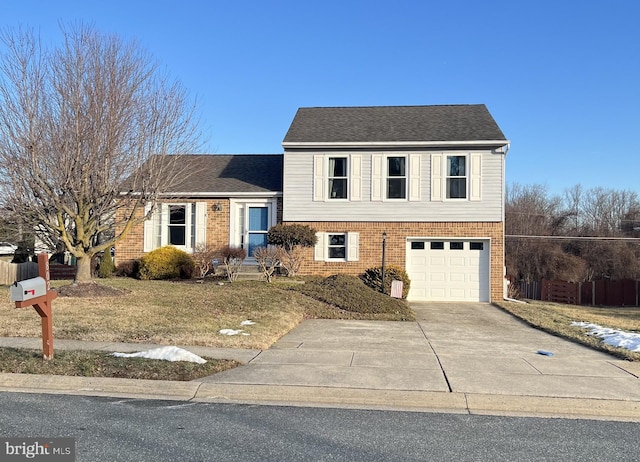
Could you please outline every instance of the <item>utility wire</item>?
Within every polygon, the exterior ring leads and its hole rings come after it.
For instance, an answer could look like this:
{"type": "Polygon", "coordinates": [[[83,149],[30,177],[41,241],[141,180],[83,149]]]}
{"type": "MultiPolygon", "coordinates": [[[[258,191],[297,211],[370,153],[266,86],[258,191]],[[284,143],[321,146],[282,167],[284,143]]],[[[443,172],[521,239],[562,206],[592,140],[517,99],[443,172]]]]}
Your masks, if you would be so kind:
{"type": "Polygon", "coordinates": [[[571,240],[600,240],[623,241],[640,241],[640,238],[622,237],[599,237],[577,236],[552,236],[530,235],[505,235],[505,238],[535,239],[548,239],[571,240]]]}

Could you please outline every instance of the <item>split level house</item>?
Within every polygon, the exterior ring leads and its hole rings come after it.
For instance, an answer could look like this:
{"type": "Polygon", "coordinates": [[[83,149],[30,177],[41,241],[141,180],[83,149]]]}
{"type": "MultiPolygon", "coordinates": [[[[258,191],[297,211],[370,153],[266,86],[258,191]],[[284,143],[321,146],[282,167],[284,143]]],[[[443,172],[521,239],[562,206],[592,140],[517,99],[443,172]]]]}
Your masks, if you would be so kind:
{"type": "MultiPolygon", "coordinates": [[[[381,265],[384,239],[385,264],[405,268],[411,280],[408,299],[416,301],[489,301],[502,299],[504,279],[504,215],[505,159],[510,144],[484,105],[439,105],[431,106],[299,108],[283,141],[284,153],[275,155],[191,155],[182,157],[181,164],[192,172],[188,179],[174,188],[156,209],[152,217],[117,244],[116,253],[118,261],[138,259],[146,252],[165,245],[174,245],[190,253],[199,242],[215,249],[228,245],[243,247],[250,256],[256,247],[266,245],[266,234],[270,227],[280,222],[307,224],[317,231],[318,241],[315,247],[308,250],[301,274],[329,275],[338,273],[361,274],[368,268],[381,265]]],[[[255,263],[248,257],[245,265],[255,263]]]]}

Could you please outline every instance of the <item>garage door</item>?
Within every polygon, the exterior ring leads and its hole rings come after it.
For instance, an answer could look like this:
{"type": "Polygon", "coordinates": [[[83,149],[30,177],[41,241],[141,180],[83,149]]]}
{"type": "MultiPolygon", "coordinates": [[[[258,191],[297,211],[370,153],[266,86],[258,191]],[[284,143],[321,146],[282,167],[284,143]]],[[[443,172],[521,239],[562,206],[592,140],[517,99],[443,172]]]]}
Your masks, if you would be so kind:
{"type": "Polygon", "coordinates": [[[411,283],[408,299],[416,301],[476,301],[489,302],[489,250],[490,240],[448,239],[416,239],[407,241],[407,270],[411,283]]]}

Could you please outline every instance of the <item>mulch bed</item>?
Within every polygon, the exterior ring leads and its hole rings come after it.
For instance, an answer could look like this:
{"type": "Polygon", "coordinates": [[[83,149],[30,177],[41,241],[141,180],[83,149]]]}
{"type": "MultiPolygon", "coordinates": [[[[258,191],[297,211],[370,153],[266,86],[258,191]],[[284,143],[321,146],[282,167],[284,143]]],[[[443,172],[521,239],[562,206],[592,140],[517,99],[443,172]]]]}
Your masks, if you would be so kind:
{"type": "Polygon", "coordinates": [[[85,282],[81,283],[75,283],[57,288],[58,295],[62,297],[90,298],[103,297],[112,297],[125,295],[127,291],[106,286],[93,282],[85,282]]]}

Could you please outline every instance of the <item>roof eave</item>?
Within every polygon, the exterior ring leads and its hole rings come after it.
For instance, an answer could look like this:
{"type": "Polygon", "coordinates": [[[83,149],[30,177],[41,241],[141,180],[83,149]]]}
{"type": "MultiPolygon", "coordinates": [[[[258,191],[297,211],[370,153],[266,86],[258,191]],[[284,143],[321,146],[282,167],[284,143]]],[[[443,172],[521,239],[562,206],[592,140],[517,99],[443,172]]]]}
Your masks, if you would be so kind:
{"type": "Polygon", "coordinates": [[[184,192],[166,192],[159,194],[159,197],[203,197],[218,198],[241,197],[277,197],[282,195],[282,192],[278,191],[244,192],[190,192],[186,191],[184,192]]]}
{"type": "Polygon", "coordinates": [[[308,149],[311,148],[364,148],[368,147],[377,148],[393,148],[400,147],[404,148],[411,147],[454,147],[459,146],[463,147],[470,146],[506,146],[510,144],[509,140],[501,139],[503,140],[479,140],[457,141],[396,141],[390,142],[386,141],[378,142],[282,142],[283,149],[292,148],[308,149]]]}

